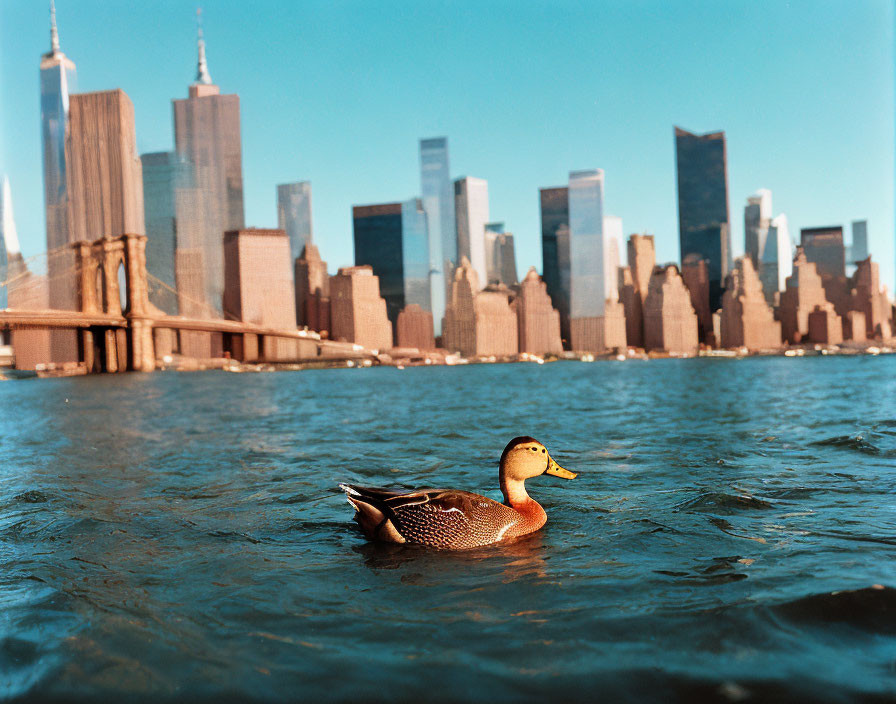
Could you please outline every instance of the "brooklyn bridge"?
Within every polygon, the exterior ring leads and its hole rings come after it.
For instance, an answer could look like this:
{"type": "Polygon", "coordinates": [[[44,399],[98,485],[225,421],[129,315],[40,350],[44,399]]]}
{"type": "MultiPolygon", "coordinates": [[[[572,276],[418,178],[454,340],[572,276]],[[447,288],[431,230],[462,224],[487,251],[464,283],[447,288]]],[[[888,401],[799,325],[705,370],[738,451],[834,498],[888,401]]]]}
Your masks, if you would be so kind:
{"type": "Polygon", "coordinates": [[[319,333],[296,329],[275,329],[211,315],[196,318],[166,314],[150,302],[150,286],[166,286],[146,272],[146,235],[128,234],[116,237],[73,243],[56,257],[67,264],[64,272],[53,266],[52,277],[68,276],[78,294],[71,310],[36,306],[17,292],[37,279],[24,266],[10,267],[8,279],[0,282],[8,290],[10,307],[0,310],[0,342],[9,337],[18,369],[42,369],[65,368],[73,373],[107,373],[155,370],[161,361],[175,355],[181,358],[221,357],[247,363],[276,362],[305,363],[317,361],[376,360],[376,353],[353,344],[322,339],[319,333]],[[65,364],[55,364],[60,345],[68,350],[65,364]]]}

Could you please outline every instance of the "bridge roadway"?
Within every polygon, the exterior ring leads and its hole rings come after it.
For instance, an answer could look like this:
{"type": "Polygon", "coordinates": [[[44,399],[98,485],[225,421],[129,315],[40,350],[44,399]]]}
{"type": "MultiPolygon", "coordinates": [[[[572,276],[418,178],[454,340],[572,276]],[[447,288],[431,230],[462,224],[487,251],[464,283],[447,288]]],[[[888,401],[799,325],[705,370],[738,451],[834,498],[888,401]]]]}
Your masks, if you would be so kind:
{"type": "Polygon", "coordinates": [[[351,343],[323,340],[318,333],[304,330],[285,330],[269,328],[238,321],[219,319],[199,319],[167,315],[145,316],[118,315],[97,312],[93,313],[48,309],[0,309],[0,330],[31,329],[89,329],[93,328],[116,329],[128,329],[135,318],[154,329],[162,329],[243,335],[256,335],[260,338],[265,337],[311,341],[317,344],[319,357],[367,358],[375,359],[376,355],[372,351],[351,343]]]}

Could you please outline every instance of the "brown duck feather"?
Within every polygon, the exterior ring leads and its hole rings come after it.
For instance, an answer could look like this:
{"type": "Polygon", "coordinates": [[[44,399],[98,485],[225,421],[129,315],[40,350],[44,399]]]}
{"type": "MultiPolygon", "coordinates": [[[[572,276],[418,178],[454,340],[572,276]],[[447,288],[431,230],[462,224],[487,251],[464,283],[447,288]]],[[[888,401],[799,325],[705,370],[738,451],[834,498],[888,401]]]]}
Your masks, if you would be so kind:
{"type": "Polygon", "coordinates": [[[355,519],[369,537],[390,542],[406,542],[446,549],[472,548],[519,536],[536,530],[544,524],[546,517],[540,506],[534,502],[520,510],[471,492],[457,490],[427,489],[408,491],[340,484],[350,502],[356,509],[355,519]]]}

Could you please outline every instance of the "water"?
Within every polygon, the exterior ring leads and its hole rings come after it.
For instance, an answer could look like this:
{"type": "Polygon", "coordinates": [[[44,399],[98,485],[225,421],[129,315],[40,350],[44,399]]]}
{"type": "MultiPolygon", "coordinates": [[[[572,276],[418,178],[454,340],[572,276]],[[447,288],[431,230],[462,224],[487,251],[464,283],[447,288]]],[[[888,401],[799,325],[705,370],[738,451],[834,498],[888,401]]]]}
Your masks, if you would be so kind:
{"type": "Polygon", "coordinates": [[[756,701],[760,700],[885,701],[896,694],[896,356],[495,365],[448,368],[333,370],[270,374],[170,373],[0,383],[0,699],[351,701],[534,700],[756,701]],[[543,441],[561,464],[581,474],[571,482],[541,476],[527,485],[550,515],[544,531],[514,544],[454,554],[365,543],[335,485],[339,481],[467,488],[496,497],[497,460],[507,440],[524,433],[543,441]]]}

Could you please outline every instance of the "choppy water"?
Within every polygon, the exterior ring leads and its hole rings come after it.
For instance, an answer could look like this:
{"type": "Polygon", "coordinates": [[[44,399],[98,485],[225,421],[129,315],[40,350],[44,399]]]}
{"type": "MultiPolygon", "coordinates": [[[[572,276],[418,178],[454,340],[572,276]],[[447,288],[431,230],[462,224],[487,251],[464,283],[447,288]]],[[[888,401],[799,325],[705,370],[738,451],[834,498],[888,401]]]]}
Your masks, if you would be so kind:
{"type": "Polygon", "coordinates": [[[893,700],[896,687],[896,358],[842,358],[711,360],[314,371],[271,374],[152,374],[0,383],[0,698],[130,700],[487,700],[496,702],[546,699],[622,701],[893,700]],[[509,438],[525,433],[541,439],[563,465],[581,473],[572,483],[543,476],[528,486],[550,515],[545,531],[515,544],[457,554],[366,544],[350,520],[351,509],[334,489],[336,482],[444,486],[481,490],[496,498],[497,459],[509,438]]]}

